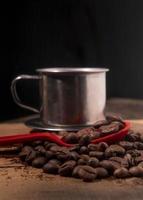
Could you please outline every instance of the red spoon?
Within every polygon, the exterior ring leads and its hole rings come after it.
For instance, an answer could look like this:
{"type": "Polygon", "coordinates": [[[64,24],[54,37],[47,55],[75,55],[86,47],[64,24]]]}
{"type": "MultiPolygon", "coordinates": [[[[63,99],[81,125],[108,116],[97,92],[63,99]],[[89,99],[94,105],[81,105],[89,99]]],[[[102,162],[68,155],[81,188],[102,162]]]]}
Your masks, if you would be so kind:
{"type": "MultiPolygon", "coordinates": [[[[43,132],[38,133],[24,134],[19,135],[5,136],[1,136],[0,139],[0,146],[9,145],[20,143],[28,142],[36,140],[47,140],[51,142],[57,143],[59,145],[67,147],[71,147],[75,145],[73,144],[69,144],[65,142],[60,138],[63,136],[59,136],[53,133],[43,132]]],[[[128,132],[128,131],[130,127],[130,123],[126,121],[125,122],[125,127],[118,132],[111,134],[107,136],[96,139],[90,142],[96,144],[100,142],[104,142],[111,143],[116,142],[123,139],[128,132]]]]}

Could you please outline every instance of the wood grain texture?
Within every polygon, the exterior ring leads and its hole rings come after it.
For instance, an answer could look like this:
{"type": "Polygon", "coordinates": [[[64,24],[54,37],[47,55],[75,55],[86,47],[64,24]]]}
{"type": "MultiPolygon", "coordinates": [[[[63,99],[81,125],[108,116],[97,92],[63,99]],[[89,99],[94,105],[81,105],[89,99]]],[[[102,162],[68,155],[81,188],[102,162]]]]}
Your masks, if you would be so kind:
{"type": "MultiPolygon", "coordinates": [[[[66,178],[58,176],[43,174],[41,169],[35,169],[31,167],[17,166],[14,165],[13,159],[0,158],[0,166],[6,166],[4,167],[0,167],[0,200],[26,200],[24,199],[33,200],[76,200],[74,199],[81,200],[106,200],[122,200],[120,199],[129,200],[143,200],[143,178],[130,178],[125,180],[109,178],[105,180],[97,180],[93,183],[85,183],[80,180],[72,178],[66,178]]],[[[17,133],[28,133],[31,129],[27,128],[23,123],[16,123],[12,122],[10,123],[6,123],[0,124],[0,135],[5,135],[17,133]]],[[[132,129],[143,132],[143,120],[138,121],[132,121],[132,129]]]]}

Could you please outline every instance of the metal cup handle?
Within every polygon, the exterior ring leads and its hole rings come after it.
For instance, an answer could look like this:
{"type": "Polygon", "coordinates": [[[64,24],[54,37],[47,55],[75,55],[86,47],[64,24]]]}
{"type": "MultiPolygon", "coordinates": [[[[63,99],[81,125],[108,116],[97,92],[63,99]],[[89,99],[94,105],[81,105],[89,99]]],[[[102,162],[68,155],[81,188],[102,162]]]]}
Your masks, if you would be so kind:
{"type": "Polygon", "coordinates": [[[16,86],[18,81],[22,79],[34,79],[39,80],[40,78],[39,76],[33,75],[19,75],[21,76],[17,76],[12,82],[11,87],[11,91],[14,102],[21,107],[27,109],[36,113],[39,113],[39,109],[38,111],[37,109],[27,105],[24,105],[18,95],[17,92],[16,86]]]}

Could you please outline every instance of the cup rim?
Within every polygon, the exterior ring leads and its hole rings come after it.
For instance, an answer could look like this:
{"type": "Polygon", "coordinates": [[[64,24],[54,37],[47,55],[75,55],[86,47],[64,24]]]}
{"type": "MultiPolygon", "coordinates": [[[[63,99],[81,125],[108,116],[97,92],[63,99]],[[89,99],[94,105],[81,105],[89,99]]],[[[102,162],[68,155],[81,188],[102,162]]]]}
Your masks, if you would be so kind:
{"type": "Polygon", "coordinates": [[[68,67],[70,68],[66,67],[65,68],[63,67],[54,67],[52,68],[46,68],[36,69],[37,72],[42,73],[50,73],[54,74],[61,73],[65,73],[69,74],[74,73],[96,73],[107,72],[110,70],[107,68],[95,68],[87,67],[83,68],[79,67],[78,68],[68,67]]]}

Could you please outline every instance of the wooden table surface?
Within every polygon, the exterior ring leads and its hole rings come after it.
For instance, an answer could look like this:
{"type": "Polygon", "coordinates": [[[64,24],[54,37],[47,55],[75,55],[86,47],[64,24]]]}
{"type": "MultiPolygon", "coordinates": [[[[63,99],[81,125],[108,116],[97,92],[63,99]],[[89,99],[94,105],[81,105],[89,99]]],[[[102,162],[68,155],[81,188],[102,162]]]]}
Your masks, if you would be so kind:
{"type": "MultiPolygon", "coordinates": [[[[97,180],[93,183],[85,183],[80,180],[72,178],[66,178],[58,176],[43,174],[41,169],[35,169],[31,167],[25,167],[20,164],[15,164],[12,159],[0,158],[0,200],[26,200],[24,199],[33,200],[74,200],[78,199],[87,200],[106,200],[121,200],[143,200],[143,178],[129,178],[124,180],[118,179],[109,178],[105,180],[97,180]]],[[[108,101],[108,106],[107,111],[122,113],[126,118],[130,117],[130,119],[137,119],[135,120],[131,120],[133,129],[139,131],[143,133],[143,112],[142,110],[143,106],[143,102],[138,102],[138,104],[134,101],[129,104],[128,101],[123,102],[119,105],[119,100],[115,101],[108,101]],[[131,114],[131,110],[133,111],[131,114]]],[[[28,133],[31,129],[27,127],[20,120],[14,121],[16,120],[0,124],[0,135],[6,135],[28,133]]]]}

